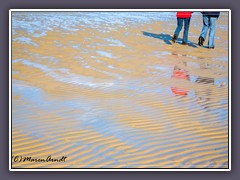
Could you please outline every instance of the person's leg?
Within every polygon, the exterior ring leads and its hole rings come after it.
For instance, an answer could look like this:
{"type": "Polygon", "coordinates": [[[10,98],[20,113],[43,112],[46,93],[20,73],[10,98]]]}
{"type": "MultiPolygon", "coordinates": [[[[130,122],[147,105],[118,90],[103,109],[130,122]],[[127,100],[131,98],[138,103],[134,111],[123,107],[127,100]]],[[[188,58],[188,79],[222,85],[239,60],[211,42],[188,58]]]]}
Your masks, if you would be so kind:
{"type": "Polygon", "coordinates": [[[190,20],[192,18],[185,18],[184,21],[184,27],[183,42],[181,43],[186,44],[187,44],[188,40],[188,35],[190,20]]]}
{"type": "Polygon", "coordinates": [[[214,48],[214,44],[215,32],[216,19],[218,18],[215,17],[210,17],[210,30],[209,34],[208,47],[210,48],[214,48]]]}
{"type": "Polygon", "coordinates": [[[177,18],[177,27],[174,33],[174,36],[175,34],[177,39],[178,37],[183,25],[183,18],[177,18]]]}
{"type": "Polygon", "coordinates": [[[197,43],[201,46],[202,46],[204,41],[205,41],[209,26],[209,16],[205,15],[203,15],[203,27],[201,33],[199,37],[199,42],[197,43]]]}
{"type": "Polygon", "coordinates": [[[209,16],[205,15],[203,15],[203,26],[200,36],[204,38],[205,41],[207,33],[208,32],[209,24],[209,16]]]}

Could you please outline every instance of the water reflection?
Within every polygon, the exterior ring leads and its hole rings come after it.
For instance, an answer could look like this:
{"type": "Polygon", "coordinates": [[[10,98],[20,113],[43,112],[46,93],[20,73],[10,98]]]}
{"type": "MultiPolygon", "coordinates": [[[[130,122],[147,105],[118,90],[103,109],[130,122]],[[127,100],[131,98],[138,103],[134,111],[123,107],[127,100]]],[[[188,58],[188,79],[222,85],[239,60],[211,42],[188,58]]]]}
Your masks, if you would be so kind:
{"type": "Polygon", "coordinates": [[[199,76],[196,80],[196,83],[205,84],[210,84],[214,85],[214,78],[204,77],[199,76]]]}
{"type": "Polygon", "coordinates": [[[197,60],[201,60],[206,59],[204,57],[193,55],[195,56],[188,54],[182,54],[178,52],[174,51],[171,53],[171,54],[178,57],[184,57],[193,59],[197,60]]]}
{"type": "Polygon", "coordinates": [[[203,108],[207,110],[208,109],[210,108],[212,96],[213,94],[212,84],[213,86],[215,81],[214,78],[206,77],[199,76],[196,80],[195,82],[199,84],[201,84],[205,86],[200,88],[197,88],[197,90],[195,92],[196,97],[198,97],[198,102],[203,108]]]}
{"type": "MultiPolygon", "coordinates": [[[[189,80],[189,75],[187,70],[184,70],[186,69],[179,66],[181,65],[175,65],[173,70],[172,77],[173,78],[177,80],[181,80],[186,79],[184,80],[189,80]]],[[[184,88],[176,86],[172,86],[171,89],[171,90],[175,95],[184,96],[188,94],[189,90],[189,89],[184,88]]],[[[185,66],[187,65],[186,62],[181,63],[185,66]]]]}

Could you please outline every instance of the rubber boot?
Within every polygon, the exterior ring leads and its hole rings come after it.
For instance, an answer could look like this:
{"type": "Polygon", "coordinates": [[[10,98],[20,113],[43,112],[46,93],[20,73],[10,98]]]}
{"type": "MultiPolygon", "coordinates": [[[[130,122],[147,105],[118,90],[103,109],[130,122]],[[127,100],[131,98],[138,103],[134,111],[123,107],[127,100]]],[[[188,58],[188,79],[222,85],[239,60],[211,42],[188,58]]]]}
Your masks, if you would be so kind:
{"type": "Polygon", "coordinates": [[[177,35],[176,37],[175,33],[172,39],[172,42],[175,43],[177,39],[177,35]]]}
{"type": "Polygon", "coordinates": [[[201,35],[198,40],[198,44],[199,46],[203,46],[204,40],[204,39],[201,35]]]}

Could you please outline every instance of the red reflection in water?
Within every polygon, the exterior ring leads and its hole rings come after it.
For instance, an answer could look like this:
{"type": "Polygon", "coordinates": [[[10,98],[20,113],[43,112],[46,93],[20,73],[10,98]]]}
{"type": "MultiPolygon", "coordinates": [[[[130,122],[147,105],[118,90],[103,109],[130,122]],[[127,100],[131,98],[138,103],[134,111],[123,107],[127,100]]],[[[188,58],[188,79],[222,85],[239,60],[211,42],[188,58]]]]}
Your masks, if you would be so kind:
{"type": "MultiPolygon", "coordinates": [[[[188,72],[184,69],[181,68],[176,65],[175,65],[172,76],[172,78],[179,79],[184,79],[189,80],[189,76],[188,72]]],[[[184,96],[188,94],[189,90],[185,88],[181,88],[174,86],[175,87],[171,87],[171,91],[176,95],[184,96]]]]}

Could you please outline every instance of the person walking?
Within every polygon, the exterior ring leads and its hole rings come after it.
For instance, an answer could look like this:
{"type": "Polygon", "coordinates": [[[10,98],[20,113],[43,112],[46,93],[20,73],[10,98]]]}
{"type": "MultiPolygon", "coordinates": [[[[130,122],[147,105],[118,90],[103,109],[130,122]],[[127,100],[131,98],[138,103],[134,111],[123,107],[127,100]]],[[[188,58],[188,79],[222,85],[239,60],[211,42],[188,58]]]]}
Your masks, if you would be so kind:
{"type": "Polygon", "coordinates": [[[188,39],[188,34],[190,22],[191,17],[192,13],[193,12],[186,12],[180,11],[182,12],[177,12],[176,17],[177,15],[177,27],[174,33],[172,40],[173,43],[175,43],[183,26],[183,21],[184,23],[184,31],[183,36],[182,45],[187,45],[188,39]]]}
{"type": "Polygon", "coordinates": [[[200,36],[198,40],[198,45],[202,47],[207,35],[208,29],[210,29],[209,33],[208,42],[208,48],[210,49],[214,49],[214,45],[215,31],[216,21],[218,18],[220,14],[220,12],[201,12],[203,16],[203,27],[200,36]]]}

